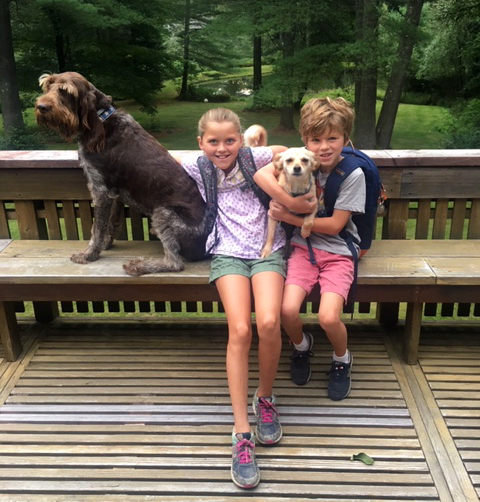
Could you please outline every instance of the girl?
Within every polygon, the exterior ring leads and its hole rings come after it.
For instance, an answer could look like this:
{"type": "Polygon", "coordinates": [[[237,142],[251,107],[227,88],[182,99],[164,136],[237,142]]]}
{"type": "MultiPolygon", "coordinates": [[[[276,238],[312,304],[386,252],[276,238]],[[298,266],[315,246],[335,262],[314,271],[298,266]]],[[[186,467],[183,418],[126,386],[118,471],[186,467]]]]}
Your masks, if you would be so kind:
{"type": "MultiPolygon", "coordinates": [[[[267,221],[267,211],[253,190],[247,187],[237,159],[243,140],[239,117],[227,108],[210,109],[201,118],[198,125],[198,143],[205,156],[214,165],[217,177],[218,193],[217,197],[218,213],[216,224],[217,229],[208,237],[206,247],[212,254],[210,280],[216,286],[226,313],[229,334],[226,359],[227,377],[234,418],[232,438],[232,460],[231,475],[234,483],[243,488],[251,488],[259,484],[260,474],[255,458],[255,436],[250,427],[248,416],[248,375],[249,353],[252,337],[251,312],[251,290],[253,293],[259,342],[258,354],[259,372],[259,384],[253,399],[253,407],[256,417],[256,437],[261,444],[275,444],[281,440],[282,430],[272,390],[281,351],[280,310],[286,272],[283,250],[285,239],[283,229],[279,226],[275,235],[273,253],[266,259],[260,259],[261,250],[266,237],[267,221]]],[[[182,159],[182,166],[196,182],[205,200],[205,190],[198,162],[198,153],[182,159]]],[[[286,150],[281,146],[252,148],[253,159],[257,169],[271,162],[274,154],[286,150]]]]}

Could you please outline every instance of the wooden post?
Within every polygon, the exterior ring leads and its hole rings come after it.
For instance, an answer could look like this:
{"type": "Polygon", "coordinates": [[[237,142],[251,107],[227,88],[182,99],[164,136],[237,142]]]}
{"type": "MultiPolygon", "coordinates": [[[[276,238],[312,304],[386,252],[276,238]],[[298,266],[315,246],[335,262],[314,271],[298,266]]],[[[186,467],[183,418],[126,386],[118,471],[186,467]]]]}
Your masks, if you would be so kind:
{"type": "Polygon", "coordinates": [[[5,355],[6,361],[15,361],[22,351],[22,345],[20,340],[13,302],[2,302],[0,304],[0,335],[5,355]]]}
{"type": "Polygon", "coordinates": [[[417,364],[420,335],[421,323],[423,307],[423,303],[408,303],[407,307],[404,337],[404,353],[407,364],[417,364]]]}

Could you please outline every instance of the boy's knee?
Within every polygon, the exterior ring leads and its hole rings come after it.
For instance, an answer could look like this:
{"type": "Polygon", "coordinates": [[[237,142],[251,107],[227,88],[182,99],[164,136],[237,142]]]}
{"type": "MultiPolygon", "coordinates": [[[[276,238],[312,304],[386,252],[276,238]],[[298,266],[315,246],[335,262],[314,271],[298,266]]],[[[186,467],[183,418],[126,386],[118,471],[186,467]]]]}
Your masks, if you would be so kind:
{"type": "Polygon", "coordinates": [[[321,327],[324,331],[328,331],[337,327],[341,323],[341,319],[336,313],[328,312],[319,312],[318,316],[318,320],[321,327]]]}
{"type": "Polygon", "coordinates": [[[295,320],[300,317],[299,316],[299,309],[290,305],[286,304],[283,304],[281,308],[281,316],[282,322],[286,322],[295,320]]]}

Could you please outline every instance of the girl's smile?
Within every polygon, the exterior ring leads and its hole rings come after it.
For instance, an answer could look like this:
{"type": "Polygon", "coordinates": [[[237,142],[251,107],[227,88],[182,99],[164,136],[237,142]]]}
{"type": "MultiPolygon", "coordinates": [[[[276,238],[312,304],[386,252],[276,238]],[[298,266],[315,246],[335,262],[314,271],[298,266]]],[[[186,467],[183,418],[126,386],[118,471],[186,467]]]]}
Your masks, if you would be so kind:
{"type": "Polygon", "coordinates": [[[227,174],[234,168],[240,147],[242,146],[243,139],[236,126],[230,122],[210,122],[207,127],[203,135],[197,138],[200,149],[203,150],[208,159],[213,162],[216,166],[227,174]]]}

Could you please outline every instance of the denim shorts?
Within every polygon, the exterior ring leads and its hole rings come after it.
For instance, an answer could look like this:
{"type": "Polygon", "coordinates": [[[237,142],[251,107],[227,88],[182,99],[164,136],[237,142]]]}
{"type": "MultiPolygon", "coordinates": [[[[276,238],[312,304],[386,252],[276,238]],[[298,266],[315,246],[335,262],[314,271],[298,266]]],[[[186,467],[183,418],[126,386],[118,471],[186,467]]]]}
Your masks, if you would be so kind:
{"type": "Polygon", "coordinates": [[[226,275],[242,275],[250,278],[254,275],[260,272],[271,271],[276,272],[286,278],[286,264],[284,256],[284,248],[274,251],[268,258],[252,259],[244,259],[223,255],[214,255],[211,262],[210,281],[212,283],[217,279],[226,275]]]}

